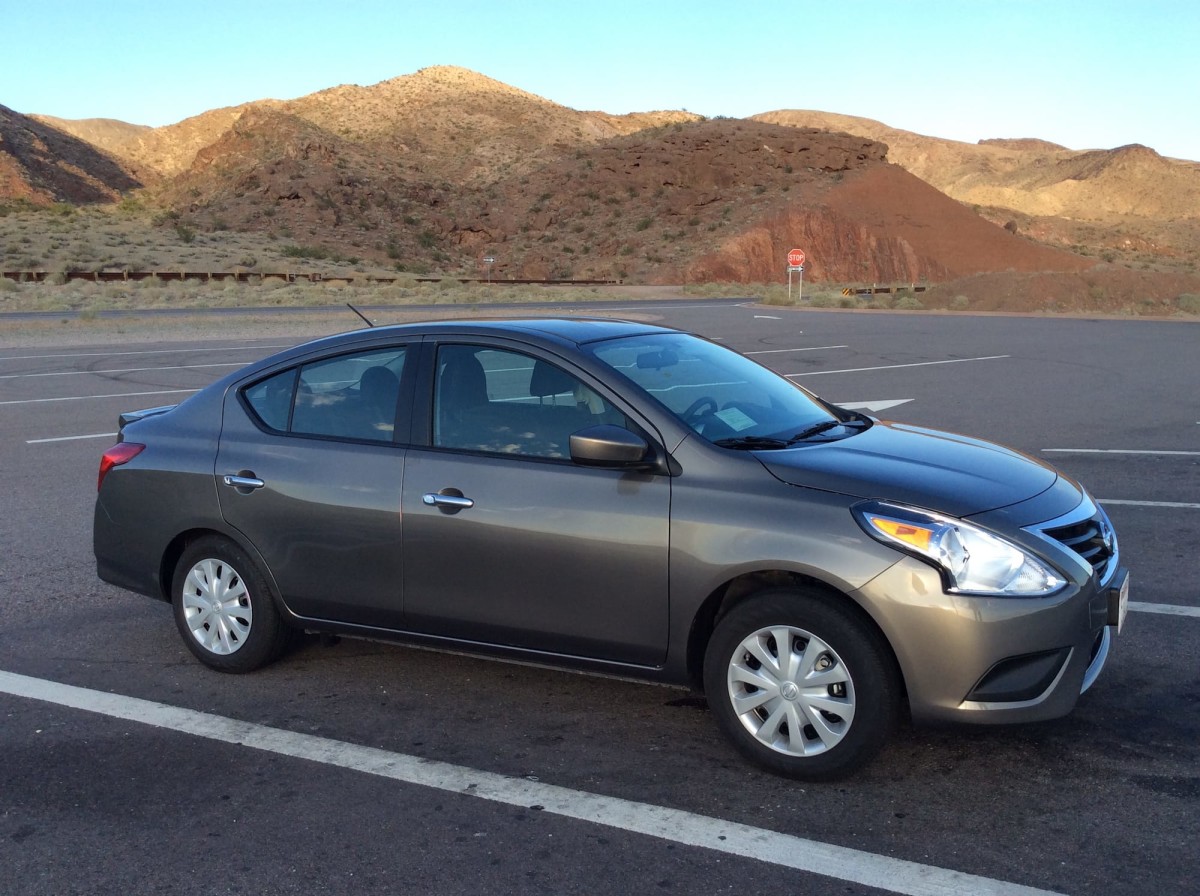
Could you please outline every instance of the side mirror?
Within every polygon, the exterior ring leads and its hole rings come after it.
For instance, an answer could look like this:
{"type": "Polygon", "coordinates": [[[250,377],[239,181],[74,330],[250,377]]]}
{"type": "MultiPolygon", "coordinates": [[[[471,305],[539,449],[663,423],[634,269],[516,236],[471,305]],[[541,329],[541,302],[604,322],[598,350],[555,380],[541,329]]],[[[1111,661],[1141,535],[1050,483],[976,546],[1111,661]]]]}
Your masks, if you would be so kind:
{"type": "Polygon", "coordinates": [[[589,466],[614,467],[632,467],[646,464],[649,445],[643,438],[622,427],[610,424],[601,424],[580,430],[569,437],[571,458],[576,463],[589,466]]]}

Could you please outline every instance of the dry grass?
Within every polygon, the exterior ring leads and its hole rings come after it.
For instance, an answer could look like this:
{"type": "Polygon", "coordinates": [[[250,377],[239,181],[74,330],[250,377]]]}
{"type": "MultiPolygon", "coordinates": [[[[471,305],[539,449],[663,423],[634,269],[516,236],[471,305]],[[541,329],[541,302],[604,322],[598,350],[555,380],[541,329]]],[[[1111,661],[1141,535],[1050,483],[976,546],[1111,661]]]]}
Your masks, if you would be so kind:
{"type": "Polygon", "coordinates": [[[155,215],[129,200],[114,206],[71,207],[62,203],[45,209],[0,205],[0,270],[92,271],[113,270],[144,270],[219,272],[243,270],[268,272],[311,271],[343,276],[355,273],[385,273],[387,269],[357,265],[354,260],[295,258],[296,241],[281,234],[242,232],[222,229],[205,232],[189,227],[170,215],[155,215]]]}

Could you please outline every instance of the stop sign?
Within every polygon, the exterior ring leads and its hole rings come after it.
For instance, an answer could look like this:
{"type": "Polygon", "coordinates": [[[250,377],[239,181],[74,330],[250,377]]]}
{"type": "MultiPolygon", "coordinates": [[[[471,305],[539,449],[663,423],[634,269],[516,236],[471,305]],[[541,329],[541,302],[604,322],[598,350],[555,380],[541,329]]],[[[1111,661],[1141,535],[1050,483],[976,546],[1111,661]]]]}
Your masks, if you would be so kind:
{"type": "Polygon", "coordinates": [[[799,249],[794,249],[789,252],[787,257],[788,265],[792,267],[799,267],[803,265],[805,260],[805,253],[799,249]]]}

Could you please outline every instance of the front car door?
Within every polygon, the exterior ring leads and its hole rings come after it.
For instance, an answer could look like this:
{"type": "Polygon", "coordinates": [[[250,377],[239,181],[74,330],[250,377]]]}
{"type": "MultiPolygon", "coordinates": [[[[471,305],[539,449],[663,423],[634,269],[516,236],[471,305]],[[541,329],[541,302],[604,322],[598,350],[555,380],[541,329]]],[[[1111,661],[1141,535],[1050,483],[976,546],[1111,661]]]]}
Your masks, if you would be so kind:
{"type": "Polygon", "coordinates": [[[404,477],[405,613],[411,629],[443,637],[642,666],[661,665],[667,649],[670,479],[667,475],[579,466],[570,461],[569,434],[597,423],[614,423],[649,435],[649,427],[636,421],[559,360],[497,344],[462,341],[426,346],[432,368],[427,446],[410,448],[404,477]]]}

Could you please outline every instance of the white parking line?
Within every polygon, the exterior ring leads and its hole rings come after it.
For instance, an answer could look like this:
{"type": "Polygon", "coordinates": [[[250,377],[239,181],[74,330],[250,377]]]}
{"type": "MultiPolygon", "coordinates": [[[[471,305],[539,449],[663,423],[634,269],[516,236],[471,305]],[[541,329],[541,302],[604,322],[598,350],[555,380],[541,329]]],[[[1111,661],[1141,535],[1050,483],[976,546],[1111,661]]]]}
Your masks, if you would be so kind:
{"type": "Polygon", "coordinates": [[[111,369],[101,370],[85,370],[59,371],[19,374],[0,374],[0,379],[28,378],[94,374],[99,375],[138,372],[196,369],[204,369],[222,367],[240,367],[245,366],[244,362],[156,367],[111,369]]]}
{"type": "Polygon", "coordinates": [[[1170,502],[1142,501],[1114,499],[1097,499],[1103,505],[1119,505],[1145,507],[1189,509],[1200,509],[1200,503],[1170,502]]]}
{"type": "Polygon", "coordinates": [[[65,353],[34,355],[8,356],[0,356],[0,361],[28,360],[39,359],[66,358],[101,357],[113,357],[158,354],[178,354],[196,352],[207,352],[220,351],[224,352],[241,351],[253,351],[291,348],[292,344],[284,345],[244,346],[232,347],[226,344],[218,346],[198,348],[186,348],[113,352],[65,353]]]}
{"type": "Polygon", "coordinates": [[[998,356],[988,356],[973,358],[940,360],[940,361],[921,362],[850,369],[830,370],[793,374],[787,374],[786,378],[794,378],[821,375],[851,373],[919,367],[993,360],[1010,358],[1009,354],[998,356]]]}
{"type": "Polygon", "coordinates": [[[521,778],[514,778],[408,755],[260,725],[153,702],[0,671],[0,692],[259,750],[513,806],[540,809],[548,813],[784,867],[908,896],[946,896],[955,892],[991,896],[1046,896],[1046,891],[815,841],[671,808],[584,792],[521,778]]]}
{"type": "Polygon", "coordinates": [[[49,438],[26,440],[26,444],[40,444],[81,440],[105,438],[113,438],[118,434],[114,432],[105,433],[49,438]]]}
{"type": "Polygon", "coordinates": [[[195,393],[199,389],[178,389],[170,390],[124,393],[118,393],[50,398],[15,400],[0,401],[0,406],[85,400],[90,400],[174,394],[195,393]]]}
{"type": "Polygon", "coordinates": [[[784,349],[751,351],[742,353],[748,356],[777,353],[787,353],[826,350],[849,348],[847,345],[832,345],[830,346],[822,346],[784,349]]]}
{"type": "Polygon", "coordinates": [[[1200,618],[1200,607],[1196,607],[1157,603],[1137,602],[1131,601],[1128,608],[1132,612],[1140,612],[1167,615],[1200,618]]]}
{"type": "Polygon", "coordinates": [[[1046,448],[1040,450],[1044,453],[1069,453],[1092,454],[1141,455],[1184,456],[1200,456],[1200,451],[1164,450],[1137,450],[1113,449],[1065,448],[1046,448]]]}

